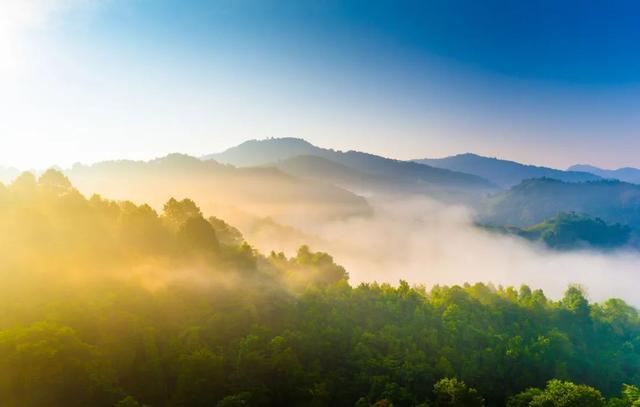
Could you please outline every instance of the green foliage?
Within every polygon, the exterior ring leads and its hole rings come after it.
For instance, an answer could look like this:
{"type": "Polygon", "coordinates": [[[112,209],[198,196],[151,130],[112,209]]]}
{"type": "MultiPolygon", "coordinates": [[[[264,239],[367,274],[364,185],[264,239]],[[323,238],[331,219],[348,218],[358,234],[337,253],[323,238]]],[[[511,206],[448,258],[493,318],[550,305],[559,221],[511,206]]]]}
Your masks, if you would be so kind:
{"type": "Polygon", "coordinates": [[[640,380],[640,317],[637,310],[617,298],[593,305],[578,287],[570,287],[560,301],[551,301],[539,290],[490,287],[482,284],[425,289],[402,282],[397,286],[373,283],[350,286],[347,273],[330,255],[301,247],[293,258],[280,253],[262,256],[221,220],[205,220],[196,204],[188,200],[168,202],[162,216],[149,206],[105,200],[97,195],[87,200],[57,174],[51,173],[39,181],[25,174],[7,188],[0,188],[0,354],[0,404],[4,406],[265,406],[276,405],[347,406],[484,405],[503,405],[510,396],[510,407],[537,405],[604,405],[598,389],[616,405],[637,406],[640,380]]]}
{"type": "Polygon", "coordinates": [[[534,407],[605,407],[605,401],[600,392],[592,387],[554,379],[548,382],[544,390],[530,389],[516,396],[509,401],[508,406],[513,407],[525,406],[534,407]]]}
{"type": "Polygon", "coordinates": [[[436,383],[434,387],[435,400],[434,407],[484,407],[484,399],[478,394],[477,390],[470,388],[463,382],[455,378],[445,378],[436,383]]]}
{"type": "Polygon", "coordinates": [[[185,199],[178,201],[171,197],[164,206],[163,209],[163,215],[168,222],[176,227],[180,227],[182,225],[188,220],[194,218],[201,218],[202,214],[200,210],[194,202],[189,199],[185,199]]]}
{"type": "Polygon", "coordinates": [[[569,213],[558,213],[557,215],[542,222],[531,226],[521,228],[514,226],[503,227],[483,226],[487,230],[524,237],[529,240],[542,242],[550,248],[561,250],[592,248],[605,250],[619,248],[634,242],[632,230],[628,226],[617,223],[609,224],[599,218],[595,218],[585,214],[569,213]]]}
{"type": "Polygon", "coordinates": [[[80,405],[107,405],[112,396],[110,387],[111,381],[110,372],[99,358],[96,349],[81,340],[71,328],[52,323],[40,322],[27,327],[8,329],[0,331],[0,373],[0,392],[4,405],[26,406],[37,405],[64,405],[71,397],[80,405]]]}
{"type": "Polygon", "coordinates": [[[606,249],[619,247],[627,244],[631,236],[631,231],[629,227],[618,224],[608,224],[599,218],[593,218],[587,215],[572,213],[560,213],[555,217],[535,226],[529,227],[524,229],[524,235],[535,240],[541,240],[549,246],[553,248],[564,249],[589,246],[606,249]]]}
{"type": "MultiPolygon", "coordinates": [[[[572,214],[570,213],[586,214],[610,224],[618,223],[628,225],[636,230],[640,225],[640,213],[637,209],[640,198],[640,186],[613,180],[605,180],[582,182],[564,182],[548,178],[527,179],[510,189],[487,198],[484,203],[481,216],[484,222],[492,224],[505,225],[513,225],[524,227],[537,224],[553,218],[559,213],[572,214]]],[[[590,222],[583,225],[578,224],[572,225],[581,233],[591,234],[592,230],[602,229],[603,225],[597,223],[590,222]]]]}

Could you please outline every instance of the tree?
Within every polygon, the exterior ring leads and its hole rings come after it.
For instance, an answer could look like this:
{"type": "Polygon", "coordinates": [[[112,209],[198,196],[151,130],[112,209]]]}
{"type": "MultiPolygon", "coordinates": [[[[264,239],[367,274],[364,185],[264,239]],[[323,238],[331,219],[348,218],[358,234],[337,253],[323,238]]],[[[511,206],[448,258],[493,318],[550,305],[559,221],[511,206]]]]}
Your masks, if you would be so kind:
{"type": "Polygon", "coordinates": [[[199,218],[203,216],[198,206],[190,199],[186,198],[180,201],[179,201],[172,197],[165,204],[163,208],[163,215],[176,230],[189,219],[192,218],[199,218]]]}
{"type": "Polygon", "coordinates": [[[23,200],[28,201],[34,197],[37,191],[37,184],[36,177],[30,172],[23,172],[17,177],[10,186],[10,190],[15,194],[17,198],[23,200]]]}
{"type": "Polygon", "coordinates": [[[111,405],[116,392],[113,386],[113,378],[105,375],[109,372],[97,357],[95,349],[81,340],[73,329],[62,325],[47,323],[37,323],[29,327],[12,329],[0,331],[0,394],[7,405],[28,406],[65,405],[69,406],[94,405],[111,405]]]}
{"type": "Polygon", "coordinates": [[[536,388],[530,388],[510,398],[507,403],[507,407],[529,407],[534,399],[542,394],[544,392],[540,389],[536,388]]]}
{"type": "Polygon", "coordinates": [[[179,363],[179,374],[177,382],[175,406],[214,406],[218,400],[222,397],[225,383],[224,367],[222,358],[206,348],[201,348],[181,357],[179,363]]]}
{"type": "Polygon", "coordinates": [[[548,382],[545,388],[541,391],[533,389],[529,389],[511,399],[508,406],[513,407],[527,406],[532,407],[605,407],[605,400],[599,391],[589,386],[576,384],[571,382],[554,379],[548,382]]]}
{"type": "Polygon", "coordinates": [[[73,188],[71,183],[67,177],[60,171],[56,169],[52,168],[46,171],[42,174],[38,180],[38,184],[44,189],[44,191],[53,195],[59,195],[68,191],[73,188]]]}
{"type": "Polygon", "coordinates": [[[214,252],[218,250],[219,245],[216,233],[211,224],[201,217],[190,217],[181,225],[178,231],[178,238],[187,248],[205,252],[214,252]]]}
{"type": "Polygon", "coordinates": [[[590,310],[588,301],[585,296],[584,291],[581,287],[575,285],[571,285],[565,292],[562,302],[563,307],[573,313],[577,316],[583,319],[587,319],[589,316],[590,310]]]}
{"type": "Polygon", "coordinates": [[[477,390],[469,387],[462,381],[455,378],[443,378],[435,384],[433,389],[435,397],[435,407],[483,407],[485,404],[484,399],[478,394],[477,390]]]}

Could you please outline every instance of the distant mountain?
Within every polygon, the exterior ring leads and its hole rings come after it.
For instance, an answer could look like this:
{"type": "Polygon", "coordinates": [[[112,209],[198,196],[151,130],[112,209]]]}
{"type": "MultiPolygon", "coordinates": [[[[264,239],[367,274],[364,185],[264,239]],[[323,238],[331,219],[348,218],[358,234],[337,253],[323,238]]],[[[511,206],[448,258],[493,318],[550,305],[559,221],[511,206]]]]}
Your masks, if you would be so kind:
{"type": "Polygon", "coordinates": [[[572,166],[567,170],[574,171],[584,171],[592,173],[606,179],[617,179],[621,181],[632,183],[640,184],[640,169],[631,167],[625,167],[613,170],[604,169],[589,165],[576,165],[572,166]]]}
{"type": "Polygon", "coordinates": [[[376,182],[376,177],[369,174],[328,159],[313,155],[300,155],[284,159],[265,165],[275,167],[287,173],[300,177],[313,179],[336,184],[350,184],[372,182],[376,182]]]}
{"type": "Polygon", "coordinates": [[[495,186],[487,180],[477,176],[416,163],[397,160],[356,151],[343,152],[317,147],[301,139],[289,138],[251,140],[218,154],[206,155],[203,159],[213,159],[219,162],[240,166],[275,166],[291,174],[343,185],[347,180],[349,185],[359,191],[364,190],[373,193],[396,191],[452,196],[462,191],[476,194],[494,190],[495,186]]]}
{"type": "Polygon", "coordinates": [[[538,224],[522,228],[514,226],[501,227],[489,226],[484,225],[483,228],[492,231],[519,236],[532,241],[539,241],[545,243],[548,247],[560,250],[566,250],[588,248],[593,248],[605,250],[623,247],[631,243],[632,231],[628,226],[617,223],[609,224],[599,218],[595,218],[585,214],[571,213],[559,213],[559,214],[538,224]]]}
{"type": "Polygon", "coordinates": [[[435,167],[477,175],[490,181],[502,187],[507,188],[516,185],[526,179],[539,178],[546,177],[568,182],[580,182],[597,180],[601,178],[597,175],[584,171],[566,171],[545,167],[531,165],[527,165],[512,161],[481,156],[475,154],[467,153],[438,159],[424,159],[412,160],[415,162],[430,165],[435,167]]]}
{"type": "Polygon", "coordinates": [[[228,149],[221,153],[207,155],[201,158],[206,160],[211,159],[219,162],[233,165],[239,167],[259,166],[301,155],[319,156],[331,159],[331,155],[336,151],[320,148],[315,146],[305,140],[297,138],[271,138],[262,140],[249,140],[228,149]]]}
{"type": "Polygon", "coordinates": [[[615,180],[604,180],[579,183],[570,183],[548,178],[526,180],[510,189],[487,198],[482,206],[480,216],[483,222],[499,225],[508,225],[525,226],[539,223],[562,212],[572,212],[585,213],[602,219],[607,222],[627,224],[635,228],[640,227],[640,186],[615,180]]]}
{"type": "Polygon", "coordinates": [[[206,161],[180,154],[174,154],[150,161],[114,161],[98,163],[90,166],[76,165],[65,173],[84,194],[99,193],[117,199],[128,199],[141,202],[148,202],[159,208],[170,196],[191,198],[199,203],[206,214],[215,214],[221,207],[233,207],[256,216],[269,216],[289,224],[303,223],[311,220],[340,218],[356,215],[365,215],[371,211],[365,199],[339,187],[325,183],[301,179],[285,173],[275,168],[237,168],[212,161],[206,161]]]}

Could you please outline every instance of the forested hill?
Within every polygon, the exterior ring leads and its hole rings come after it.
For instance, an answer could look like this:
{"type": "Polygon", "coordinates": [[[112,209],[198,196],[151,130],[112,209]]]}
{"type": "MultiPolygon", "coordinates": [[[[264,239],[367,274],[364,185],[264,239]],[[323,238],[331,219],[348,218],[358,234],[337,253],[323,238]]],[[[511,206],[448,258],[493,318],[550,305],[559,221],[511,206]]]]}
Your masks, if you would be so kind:
{"type": "Polygon", "coordinates": [[[567,171],[546,167],[522,164],[514,161],[481,156],[475,154],[467,153],[448,157],[436,159],[419,159],[414,161],[420,163],[429,165],[440,168],[463,172],[480,176],[502,187],[508,188],[518,184],[527,179],[547,177],[567,182],[581,182],[598,180],[602,178],[596,173],[591,173],[588,169],[580,168],[571,168],[567,171]]]}
{"type": "Polygon", "coordinates": [[[635,406],[640,400],[640,317],[637,310],[617,299],[590,304],[580,289],[571,286],[560,301],[548,300],[542,291],[523,286],[518,289],[479,284],[426,289],[401,282],[398,286],[370,283],[350,287],[347,272],[328,255],[302,247],[293,258],[280,253],[262,254],[253,249],[232,225],[203,213],[191,199],[168,199],[160,214],[147,205],[81,195],[63,174],[50,169],[39,178],[25,172],[9,186],[0,185],[0,404],[4,406],[219,406],[451,406],[635,406]]]}
{"type": "Polygon", "coordinates": [[[345,189],[326,183],[294,177],[275,168],[237,168],[210,160],[204,161],[182,154],[172,154],[155,160],[145,161],[114,161],[102,162],[87,166],[78,164],[65,173],[83,193],[102,193],[116,198],[148,203],[154,207],[160,207],[170,196],[189,197],[199,202],[208,211],[220,206],[233,207],[258,216],[268,216],[278,219],[282,217],[288,220],[300,219],[317,221],[367,215],[371,209],[365,199],[345,189]]]}
{"type": "Polygon", "coordinates": [[[599,218],[595,218],[585,214],[563,212],[538,224],[525,227],[480,225],[487,230],[507,234],[519,236],[529,240],[542,242],[551,248],[560,250],[589,249],[610,250],[633,246],[637,248],[637,236],[628,226],[619,224],[609,224],[599,218]]]}
{"type": "Polygon", "coordinates": [[[542,222],[562,212],[572,212],[585,213],[591,216],[600,218],[607,222],[628,225],[635,228],[640,226],[640,186],[613,180],[604,181],[594,181],[579,183],[569,183],[547,178],[527,180],[506,191],[496,194],[485,200],[481,213],[484,222],[500,225],[506,225],[527,226],[542,222]]]}

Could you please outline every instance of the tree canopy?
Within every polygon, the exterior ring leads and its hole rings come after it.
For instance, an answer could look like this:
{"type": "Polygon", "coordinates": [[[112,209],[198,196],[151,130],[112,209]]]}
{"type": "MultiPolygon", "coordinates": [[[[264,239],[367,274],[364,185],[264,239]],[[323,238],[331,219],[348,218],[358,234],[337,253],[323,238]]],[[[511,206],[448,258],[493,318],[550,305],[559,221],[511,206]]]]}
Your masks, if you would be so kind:
{"type": "Polygon", "coordinates": [[[26,173],[0,191],[0,406],[279,406],[283,405],[334,406],[639,406],[640,398],[640,317],[636,309],[618,299],[591,304],[580,287],[572,286],[558,302],[547,298],[541,290],[474,284],[426,288],[401,282],[396,286],[374,282],[351,286],[346,271],[328,253],[318,253],[303,245],[293,257],[280,253],[261,254],[246,242],[239,231],[218,218],[205,218],[194,201],[170,199],[160,214],[148,205],[112,201],[96,195],[87,199],[53,169],[38,179],[26,173]]]}

